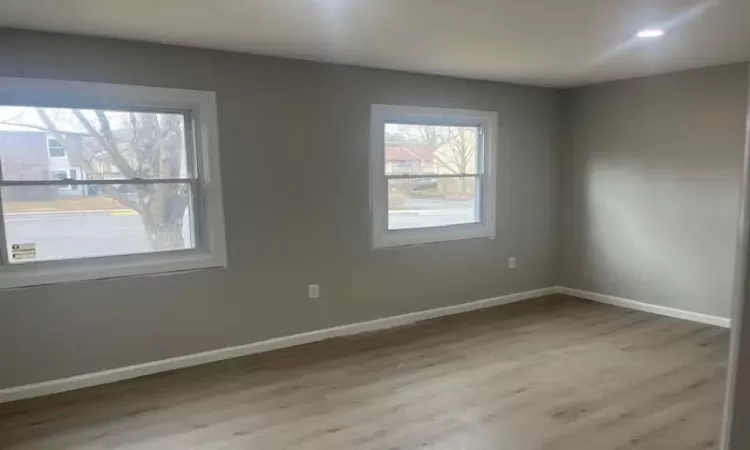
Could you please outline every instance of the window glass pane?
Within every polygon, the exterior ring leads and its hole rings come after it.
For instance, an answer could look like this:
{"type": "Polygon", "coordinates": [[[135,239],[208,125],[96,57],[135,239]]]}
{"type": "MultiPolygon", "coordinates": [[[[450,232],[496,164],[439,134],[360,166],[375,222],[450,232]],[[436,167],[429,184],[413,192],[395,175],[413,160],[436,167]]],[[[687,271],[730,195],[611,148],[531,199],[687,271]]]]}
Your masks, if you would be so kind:
{"type": "Polygon", "coordinates": [[[451,177],[443,178],[388,179],[388,228],[391,230],[421,228],[473,223],[480,222],[480,209],[478,205],[477,177],[451,177]]]}
{"type": "Polygon", "coordinates": [[[477,156],[478,152],[479,127],[420,125],[410,125],[385,123],[385,174],[473,174],[478,172],[477,156]]]}
{"type": "Polygon", "coordinates": [[[194,248],[190,186],[185,183],[165,183],[161,184],[123,185],[29,186],[4,186],[0,192],[2,203],[9,258],[12,263],[143,253],[194,248]]]}
{"type": "Polygon", "coordinates": [[[179,113],[166,113],[59,108],[0,106],[0,161],[3,179],[36,181],[50,179],[50,173],[57,171],[67,171],[71,167],[80,167],[82,179],[128,179],[132,178],[159,179],[188,178],[191,165],[186,147],[185,116],[179,113]]]}

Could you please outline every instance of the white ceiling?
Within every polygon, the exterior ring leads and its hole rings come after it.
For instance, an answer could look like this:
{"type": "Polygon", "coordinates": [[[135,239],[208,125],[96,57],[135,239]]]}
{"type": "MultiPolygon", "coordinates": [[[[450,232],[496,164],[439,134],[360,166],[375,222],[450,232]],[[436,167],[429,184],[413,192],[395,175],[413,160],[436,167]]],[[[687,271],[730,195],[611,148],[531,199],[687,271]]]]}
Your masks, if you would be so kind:
{"type": "Polygon", "coordinates": [[[750,59],[750,0],[123,0],[0,0],[0,25],[23,28],[132,39],[435,74],[553,86],[571,86],[750,59]],[[669,30],[666,36],[653,42],[636,41],[632,36],[643,27],[661,27],[669,30]]]}

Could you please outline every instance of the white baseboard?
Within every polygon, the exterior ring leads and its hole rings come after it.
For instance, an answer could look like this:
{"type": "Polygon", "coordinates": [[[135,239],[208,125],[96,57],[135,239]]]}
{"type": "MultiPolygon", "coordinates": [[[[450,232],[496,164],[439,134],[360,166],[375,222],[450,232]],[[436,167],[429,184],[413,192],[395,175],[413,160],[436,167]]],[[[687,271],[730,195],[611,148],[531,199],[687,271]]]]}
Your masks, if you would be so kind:
{"type": "Polygon", "coordinates": [[[313,342],[336,337],[346,336],[400,326],[424,320],[502,305],[552,294],[558,292],[558,288],[551,287],[516,293],[460,304],[340,326],[262,341],[248,344],[224,348],[140,364],[60,379],[13,387],[0,390],[0,403],[46,395],[125,380],[152,374],[244,356],[313,342]]]}
{"type": "Polygon", "coordinates": [[[590,300],[615,306],[657,314],[712,325],[729,328],[731,323],[729,318],[699,313],[651,304],[629,299],[608,295],[587,291],[565,287],[556,287],[553,292],[557,293],[590,300]]]}

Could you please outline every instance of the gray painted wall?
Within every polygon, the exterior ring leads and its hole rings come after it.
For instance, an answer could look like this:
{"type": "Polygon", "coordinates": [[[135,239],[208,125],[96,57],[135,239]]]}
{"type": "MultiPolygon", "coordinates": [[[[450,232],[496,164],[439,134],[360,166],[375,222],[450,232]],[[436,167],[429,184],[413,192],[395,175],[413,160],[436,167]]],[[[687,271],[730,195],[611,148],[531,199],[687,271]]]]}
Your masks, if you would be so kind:
{"type": "Polygon", "coordinates": [[[229,268],[160,276],[85,282],[0,291],[0,388],[48,380],[251,342],[269,338],[550,286],[556,281],[558,161],[560,92],[553,90],[383,71],[120,41],[24,32],[0,29],[0,76],[36,77],[213,90],[217,91],[229,268]],[[369,108],[375,103],[495,110],[508,145],[498,150],[498,237],[374,251],[370,247],[368,199],[368,158],[369,108]],[[307,300],[307,284],[321,283],[322,299],[307,300]],[[506,271],[508,255],[518,257],[518,270],[506,271]]]}
{"type": "Polygon", "coordinates": [[[609,83],[568,91],[565,98],[566,142],[562,159],[563,198],[561,212],[563,233],[559,279],[566,286],[695,312],[730,317],[741,190],[748,83],[748,64],[735,64],[653,77],[609,83]]]}

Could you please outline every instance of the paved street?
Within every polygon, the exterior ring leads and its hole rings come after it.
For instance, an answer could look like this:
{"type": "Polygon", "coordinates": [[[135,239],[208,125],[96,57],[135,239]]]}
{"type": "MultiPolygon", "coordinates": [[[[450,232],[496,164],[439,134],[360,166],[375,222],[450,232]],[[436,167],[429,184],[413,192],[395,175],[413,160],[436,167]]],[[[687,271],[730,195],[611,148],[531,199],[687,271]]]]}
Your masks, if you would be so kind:
{"type": "MultiPolygon", "coordinates": [[[[36,244],[37,260],[99,256],[138,253],[149,251],[148,239],[140,218],[136,213],[113,211],[114,212],[98,211],[96,212],[81,212],[30,214],[8,214],[5,221],[9,245],[32,243],[36,244]]],[[[184,232],[185,240],[189,242],[189,230],[186,225],[184,232]]]]}
{"type": "MultiPolygon", "coordinates": [[[[9,244],[36,244],[36,260],[46,260],[141,253],[149,251],[148,239],[140,218],[137,214],[127,211],[88,211],[84,212],[10,214],[6,215],[5,225],[9,244]]],[[[404,209],[396,210],[389,214],[389,229],[399,229],[475,222],[473,201],[448,201],[436,199],[413,199],[404,209]]],[[[186,244],[190,239],[189,220],[186,220],[183,232],[186,244]]]]}
{"type": "Polygon", "coordinates": [[[470,223],[475,222],[475,204],[473,200],[462,201],[435,199],[420,199],[410,198],[408,203],[403,208],[395,210],[389,212],[389,229],[393,230],[423,227],[430,227],[470,223]]]}

